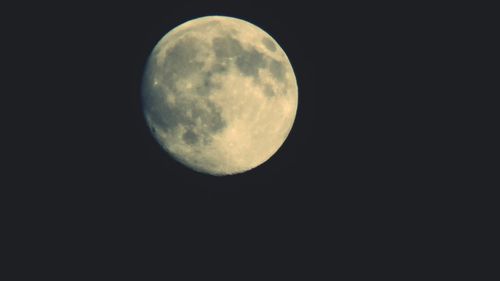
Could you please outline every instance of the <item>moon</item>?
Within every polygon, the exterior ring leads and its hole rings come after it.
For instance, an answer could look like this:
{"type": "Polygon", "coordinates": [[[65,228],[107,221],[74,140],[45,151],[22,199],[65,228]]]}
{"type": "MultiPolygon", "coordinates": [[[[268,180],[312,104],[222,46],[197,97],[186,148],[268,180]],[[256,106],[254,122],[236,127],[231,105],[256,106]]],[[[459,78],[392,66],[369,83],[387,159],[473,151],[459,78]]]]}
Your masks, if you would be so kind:
{"type": "Polygon", "coordinates": [[[144,72],[142,87],[142,102],[145,118],[153,135],[160,145],[175,159],[193,170],[213,175],[230,175],[244,172],[259,166],[275,154],[287,138],[294,122],[298,104],[298,87],[292,66],[284,51],[270,35],[258,27],[246,21],[226,16],[208,16],[191,20],[180,25],[168,32],[156,45],[149,56],[144,72]]]}

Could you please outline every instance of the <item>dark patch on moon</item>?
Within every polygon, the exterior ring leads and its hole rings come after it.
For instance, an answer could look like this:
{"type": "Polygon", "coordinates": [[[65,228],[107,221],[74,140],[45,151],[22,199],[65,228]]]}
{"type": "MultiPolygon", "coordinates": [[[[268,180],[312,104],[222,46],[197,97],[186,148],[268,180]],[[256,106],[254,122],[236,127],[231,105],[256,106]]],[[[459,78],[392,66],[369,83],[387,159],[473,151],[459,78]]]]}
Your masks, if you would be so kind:
{"type": "MultiPolygon", "coordinates": [[[[165,59],[159,66],[155,62],[145,75],[143,94],[143,104],[146,113],[152,124],[151,126],[168,133],[180,127],[185,128],[186,132],[182,136],[183,141],[188,145],[209,144],[213,135],[224,130],[228,123],[223,119],[221,109],[206,97],[222,86],[213,79],[215,75],[227,72],[230,64],[234,64],[242,74],[253,77],[256,83],[263,83],[258,79],[259,69],[267,67],[276,80],[282,82],[285,77],[285,68],[284,63],[271,58],[252,47],[244,48],[238,40],[229,35],[224,37],[215,37],[212,42],[216,60],[209,70],[202,70],[206,63],[204,56],[200,56],[200,52],[206,53],[206,43],[194,37],[184,36],[170,49],[166,50],[165,59]],[[188,82],[193,83],[192,88],[178,89],[175,85],[179,83],[188,82]],[[174,104],[167,104],[167,95],[172,95],[176,98],[174,104]],[[199,99],[193,97],[192,94],[200,95],[199,99]],[[158,85],[154,85],[155,77],[158,81],[158,85]],[[161,75],[154,77],[154,73],[161,73],[161,75]]],[[[270,84],[263,84],[264,95],[272,98],[276,94],[270,84]]],[[[156,61],[154,56],[151,61],[156,61]]]]}
{"type": "Polygon", "coordinates": [[[143,93],[143,106],[145,111],[153,124],[158,127],[166,129],[170,127],[171,123],[172,123],[167,113],[165,113],[165,102],[163,96],[161,92],[154,88],[150,88],[150,90],[145,90],[143,93]]]}
{"type": "Polygon", "coordinates": [[[157,71],[165,74],[160,76],[161,80],[160,83],[164,86],[171,92],[181,95],[187,92],[204,96],[209,95],[215,89],[221,86],[214,82],[212,78],[214,74],[228,70],[219,64],[215,64],[210,70],[202,70],[206,62],[199,55],[200,52],[206,52],[205,43],[196,38],[190,37],[184,37],[174,46],[167,52],[163,65],[160,65],[157,71]],[[176,89],[176,83],[185,81],[192,84],[192,89],[176,89]],[[199,60],[195,60],[198,54],[199,60]],[[196,79],[196,77],[201,77],[201,79],[196,79]]]}
{"type": "Polygon", "coordinates": [[[183,134],[183,139],[185,143],[192,145],[192,144],[196,144],[198,141],[198,135],[193,132],[192,130],[189,130],[183,134]]]}
{"type": "Polygon", "coordinates": [[[198,53],[202,52],[201,41],[195,38],[189,37],[181,38],[178,43],[169,50],[167,50],[166,56],[163,65],[158,66],[160,69],[155,71],[165,74],[160,76],[162,84],[171,90],[176,92],[175,85],[176,82],[182,79],[188,80],[195,75],[200,72],[205,62],[196,60],[195,58],[198,53]]]}
{"type": "Polygon", "coordinates": [[[169,133],[179,127],[183,127],[188,131],[181,137],[186,144],[192,145],[201,143],[206,144],[210,143],[212,135],[223,130],[227,125],[222,116],[221,109],[215,104],[204,97],[208,95],[221,86],[213,81],[213,77],[216,73],[227,71],[227,67],[220,64],[214,64],[213,69],[203,70],[206,61],[199,61],[195,59],[201,52],[206,51],[206,43],[192,37],[182,37],[177,44],[167,51],[164,62],[160,65],[155,64],[155,57],[151,58],[144,80],[143,89],[143,103],[144,109],[153,127],[169,133]],[[175,84],[183,81],[194,83],[191,89],[178,89],[175,84]],[[175,104],[167,104],[167,95],[175,96],[175,104]],[[200,95],[200,99],[193,99],[188,93],[200,95]],[[154,73],[162,73],[155,77],[154,73]],[[154,84],[156,77],[158,84],[154,84]]]}
{"type": "Polygon", "coordinates": [[[266,37],[262,39],[262,42],[267,49],[272,52],[274,52],[276,50],[276,46],[274,42],[270,39],[266,37]]]}
{"type": "Polygon", "coordinates": [[[186,112],[186,110],[178,112],[183,118],[183,122],[177,124],[187,128],[187,132],[183,136],[184,143],[191,145],[199,144],[201,142],[206,145],[211,142],[213,134],[220,132],[228,125],[222,117],[221,110],[212,102],[206,100],[205,107],[195,103],[191,104],[185,104],[183,108],[191,107],[192,113],[191,117],[185,116],[187,114],[180,112],[186,112]],[[196,125],[197,120],[201,120],[201,126],[197,127],[199,134],[194,133],[193,129],[196,125]]]}
{"type": "Polygon", "coordinates": [[[282,82],[285,77],[285,67],[284,63],[280,62],[276,60],[273,60],[270,62],[269,69],[271,73],[277,80],[282,82]]]}
{"type": "Polygon", "coordinates": [[[199,46],[201,41],[195,38],[187,37],[180,40],[172,49],[167,52],[165,60],[164,65],[165,70],[169,72],[178,76],[186,76],[191,74],[195,72],[201,68],[204,64],[204,62],[195,60],[197,54],[202,51],[199,46]]]}
{"type": "Polygon", "coordinates": [[[234,37],[217,37],[212,40],[214,50],[215,54],[218,59],[227,60],[227,59],[236,57],[242,54],[244,51],[239,41],[233,38],[234,37]]]}
{"type": "Polygon", "coordinates": [[[215,54],[217,59],[223,61],[229,61],[230,58],[236,59],[235,64],[238,68],[244,75],[251,76],[257,79],[258,75],[258,69],[266,67],[267,62],[264,54],[260,53],[257,49],[253,48],[253,47],[249,50],[244,49],[239,41],[234,38],[230,36],[225,37],[218,37],[214,38],[212,42],[215,54]]]}
{"type": "Polygon", "coordinates": [[[213,134],[221,131],[228,125],[222,116],[221,109],[214,103],[206,99],[200,101],[194,102],[174,93],[176,100],[175,105],[169,105],[166,101],[166,93],[162,91],[160,87],[151,87],[143,92],[143,104],[145,112],[150,119],[153,126],[161,129],[166,132],[170,132],[174,130],[179,126],[185,127],[188,131],[194,129],[192,128],[197,127],[200,134],[195,137],[190,134],[183,137],[186,142],[190,144],[194,144],[202,140],[205,145],[209,143],[213,134]],[[201,121],[201,126],[197,126],[197,119],[201,121]],[[188,113],[190,110],[191,114],[188,113]]]}
{"type": "Polygon", "coordinates": [[[213,73],[217,73],[219,74],[227,72],[228,70],[227,61],[226,63],[220,62],[215,62],[211,69],[212,72],[213,70],[213,73]]]}
{"type": "Polygon", "coordinates": [[[272,85],[266,84],[264,86],[264,93],[267,97],[271,97],[275,96],[275,93],[271,86],[272,85]]]}
{"type": "Polygon", "coordinates": [[[210,71],[202,73],[201,77],[202,77],[201,81],[198,82],[192,90],[191,92],[198,95],[203,96],[207,96],[214,92],[212,91],[215,89],[220,88],[220,86],[218,83],[214,83],[212,80],[213,72],[210,71]]]}
{"type": "Polygon", "coordinates": [[[251,76],[257,78],[258,76],[258,72],[259,68],[262,68],[266,66],[266,62],[264,59],[263,54],[257,51],[257,50],[253,48],[249,51],[245,51],[236,59],[236,64],[239,69],[244,75],[251,76]]]}
{"type": "Polygon", "coordinates": [[[204,109],[200,108],[198,112],[193,112],[193,117],[195,120],[198,116],[202,121],[203,132],[212,133],[217,133],[223,130],[227,125],[226,121],[222,117],[221,109],[214,103],[210,101],[206,101],[205,105],[209,109],[204,109]]]}

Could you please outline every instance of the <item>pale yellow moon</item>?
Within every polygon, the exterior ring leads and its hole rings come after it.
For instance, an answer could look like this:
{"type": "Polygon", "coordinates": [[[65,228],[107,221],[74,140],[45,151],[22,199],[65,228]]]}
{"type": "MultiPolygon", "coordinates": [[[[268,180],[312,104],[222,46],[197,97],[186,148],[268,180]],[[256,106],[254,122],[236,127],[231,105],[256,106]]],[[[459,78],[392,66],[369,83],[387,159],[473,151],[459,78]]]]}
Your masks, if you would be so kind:
{"type": "Polygon", "coordinates": [[[183,23],[166,34],[155,46],[148,60],[144,74],[142,88],[143,108],[146,120],[155,138],[167,152],[184,165],[197,171],[214,175],[227,175],[245,172],[258,166],[272,157],[285,141],[293,125],[298,104],[298,87],[292,67],[284,51],[272,37],[260,28],[246,21],[224,16],[207,16],[183,23]]]}

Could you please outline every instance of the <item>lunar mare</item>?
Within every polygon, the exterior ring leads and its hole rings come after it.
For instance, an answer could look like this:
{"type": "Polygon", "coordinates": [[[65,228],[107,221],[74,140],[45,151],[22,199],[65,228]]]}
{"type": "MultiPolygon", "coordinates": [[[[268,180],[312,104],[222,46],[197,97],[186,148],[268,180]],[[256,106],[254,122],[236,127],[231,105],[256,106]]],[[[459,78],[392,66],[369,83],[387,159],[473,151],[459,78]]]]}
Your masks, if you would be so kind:
{"type": "Polygon", "coordinates": [[[226,175],[244,172],[256,167],[269,159],[282,145],[290,132],[295,118],[298,102],[298,90],[294,72],[285,53],[274,39],[264,31],[251,23],[234,18],[219,16],[211,16],[195,19],[184,23],[170,31],[157,43],[148,60],[144,74],[142,89],[143,107],[146,120],[155,138],[167,152],[180,162],[197,171],[215,175],[226,175]]]}

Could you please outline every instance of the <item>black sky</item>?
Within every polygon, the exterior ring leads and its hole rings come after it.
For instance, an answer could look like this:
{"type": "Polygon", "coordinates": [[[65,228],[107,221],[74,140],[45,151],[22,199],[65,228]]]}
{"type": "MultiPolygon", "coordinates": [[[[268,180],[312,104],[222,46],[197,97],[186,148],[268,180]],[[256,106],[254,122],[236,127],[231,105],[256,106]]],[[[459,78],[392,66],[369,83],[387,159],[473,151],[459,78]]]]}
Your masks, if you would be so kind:
{"type": "Polygon", "coordinates": [[[27,132],[18,127],[24,152],[30,157],[15,164],[26,171],[15,175],[21,180],[23,208],[18,209],[42,229],[65,231],[64,237],[83,238],[78,247],[108,252],[118,251],[126,256],[129,251],[135,251],[150,258],[161,254],[141,248],[142,243],[148,248],[163,247],[167,240],[175,244],[204,245],[228,242],[259,248],[257,240],[275,240],[282,253],[321,254],[311,249],[332,247],[346,255],[339,260],[354,259],[355,251],[367,256],[383,253],[382,243],[392,245],[388,251],[398,256],[397,242],[408,247],[407,241],[419,233],[425,236],[428,228],[421,227],[444,196],[433,176],[440,172],[441,159],[429,149],[441,141],[435,136],[447,128],[433,124],[436,108],[444,104],[434,84],[443,66],[434,59],[445,53],[440,43],[447,35],[447,25],[436,19],[451,8],[428,5],[347,1],[351,4],[285,3],[250,1],[187,1],[148,3],[123,3],[117,4],[82,4],[42,5],[23,7],[26,20],[16,19],[13,46],[20,49],[31,65],[13,67],[12,72],[33,77],[28,83],[20,79],[15,89],[35,94],[21,103],[28,113],[19,118],[32,129],[27,132]],[[240,18],[261,27],[277,41],[287,54],[296,74],[299,90],[299,104],[295,124],[286,142],[270,160],[247,173],[224,177],[215,177],[194,172],[170,158],[150,134],[141,111],[140,86],[144,66],[150,51],[165,33],[187,20],[206,15],[222,15],[240,18]]]}

